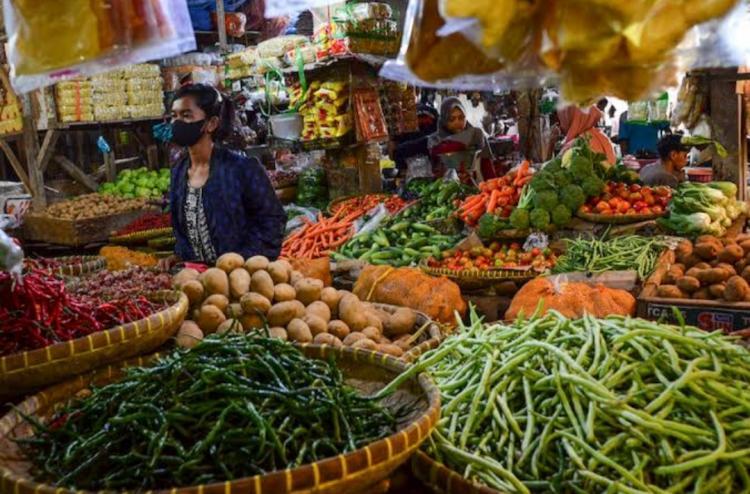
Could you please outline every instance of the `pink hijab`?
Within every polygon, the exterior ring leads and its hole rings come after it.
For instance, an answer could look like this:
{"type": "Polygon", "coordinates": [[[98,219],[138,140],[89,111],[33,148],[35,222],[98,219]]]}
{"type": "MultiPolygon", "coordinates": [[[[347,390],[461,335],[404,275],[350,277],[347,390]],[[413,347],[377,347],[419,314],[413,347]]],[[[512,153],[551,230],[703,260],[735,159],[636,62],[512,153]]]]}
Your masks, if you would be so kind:
{"type": "Polygon", "coordinates": [[[592,106],[586,111],[572,105],[558,111],[558,117],[561,128],[566,134],[564,142],[563,151],[569,149],[573,144],[576,138],[584,135],[589,136],[589,144],[592,150],[605,155],[607,160],[611,164],[615,164],[616,158],[613,145],[611,141],[596,125],[603,116],[603,114],[596,106],[592,106]]]}

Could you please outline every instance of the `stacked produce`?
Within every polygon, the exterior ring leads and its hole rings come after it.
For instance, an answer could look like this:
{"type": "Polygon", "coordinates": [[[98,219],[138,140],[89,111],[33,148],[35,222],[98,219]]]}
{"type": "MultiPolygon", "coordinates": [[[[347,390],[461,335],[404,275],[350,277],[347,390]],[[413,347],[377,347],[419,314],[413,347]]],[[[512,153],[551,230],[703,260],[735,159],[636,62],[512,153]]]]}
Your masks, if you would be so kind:
{"type": "Polygon", "coordinates": [[[669,218],[659,219],[659,224],[668,230],[687,236],[695,236],[703,234],[722,236],[734,220],[747,213],[747,204],[737,201],[737,186],[729,182],[714,182],[706,184],[692,183],[688,182],[680,184],[672,199],[669,208],[669,218]]]}
{"type": "Polygon", "coordinates": [[[146,213],[114,233],[114,236],[124,236],[151,230],[171,228],[171,214],[167,213],[146,213]]]}
{"type": "Polygon", "coordinates": [[[579,211],[588,214],[599,214],[609,216],[638,215],[660,215],[665,212],[671,198],[672,193],[670,188],[662,186],[656,187],[641,186],[637,184],[632,184],[609,182],[605,185],[603,193],[589,198],[579,211]]]}
{"type": "Polygon", "coordinates": [[[167,273],[148,269],[138,266],[133,266],[116,272],[101,271],[92,275],[80,278],[68,289],[73,295],[94,297],[104,300],[109,300],[130,297],[137,297],[145,293],[172,289],[172,277],[167,273]]]}
{"type": "Polygon", "coordinates": [[[466,198],[459,207],[458,214],[462,221],[470,226],[476,226],[479,220],[485,213],[503,218],[508,218],[519,201],[524,186],[532,180],[532,175],[528,161],[524,161],[517,170],[502,177],[483,182],[479,185],[480,193],[466,198]]]}
{"type": "Polygon", "coordinates": [[[122,380],[92,390],[55,413],[46,426],[33,420],[34,437],[20,442],[25,454],[33,463],[35,478],[64,488],[94,490],[148,490],[216,483],[299,466],[352,451],[394,433],[400,414],[394,413],[345,384],[341,371],[331,362],[306,358],[293,346],[275,339],[237,335],[211,336],[191,351],[176,351],[147,368],[128,368],[122,380]]]}
{"type": "Polygon", "coordinates": [[[394,222],[403,221],[431,221],[444,219],[453,215],[462,200],[476,189],[456,181],[450,180],[437,180],[428,183],[417,181],[412,185],[407,186],[409,191],[418,195],[419,199],[414,205],[406,209],[393,219],[394,222]]]}
{"type": "Polygon", "coordinates": [[[217,261],[216,266],[200,274],[190,269],[185,269],[176,275],[174,282],[187,296],[193,309],[193,318],[198,327],[181,328],[179,335],[187,331],[196,338],[201,338],[202,334],[249,331],[267,328],[272,337],[303,343],[325,344],[375,350],[399,357],[415,343],[416,313],[409,309],[399,309],[391,314],[363,302],[351,293],[324,286],[322,281],[305,277],[284,260],[270,262],[265,257],[255,256],[245,260],[237,254],[223,254],[217,261]]]}
{"type": "Polygon", "coordinates": [[[43,270],[30,270],[25,273],[21,282],[14,280],[8,272],[0,272],[0,318],[3,322],[0,334],[0,357],[24,351],[42,348],[58,342],[75,339],[125,323],[142,319],[161,309],[162,305],[153,303],[142,297],[124,298],[103,302],[91,295],[79,296],[69,293],[61,280],[43,270]]]}
{"type": "Polygon", "coordinates": [[[445,268],[453,271],[476,270],[509,269],[531,269],[538,272],[544,272],[555,266],[557,257],[551,249],[541,249],[536,247],[526,251],[517,243],[502,244],[494,241],[489,247],[475,247],[466,250],[454,249],[444,252],[440,259],[432,258],[428,259],[428,266],[435,268],[445,268]]]}
{"type": "Polygon", "coordinates": [[[94,120],[93,86],[90,80],[82,79],[71,79],[59,83],[55,85],[55,100],[59,121],[65,123],[73,122],[92,121],[94,120]]]}
{"type": "Polygon", "coordinates": [[[147,202],[143,199],[122,198],[104,194],[93,193],[75,197],[71,199],[53,204],[49,206],[42,211],[42,215],[58,219],[71,220],[85,219],[118,214],[138,210],[145,209],[147,202]]]}
{"type": "Polygon", "coordinates": [[[142,252],[136,251],[120,246],[105,246],[100,249],[99,255],[105,258],[107,262],[107,269],[110,271],[119,271],[133,266],[150,267],[155,267],[158,263],[157,258],[152,255],[142,252]]]}
{"type": "Polygon", "coordinates": [[[506,493],[557,492],[740,492],[748,488],[746,462],[750,455],[745,439],[750,432],[745,402],[750,394],[750,352],[719,333],[708,334],[692,327],[679,327],[622,317],[571,321],[554,312],[545,316],[510,324],[483,325],[477,317],[437,348],[422,355],[419,361],[377,395],[385,396],[402,381],[427,370],[435,379],[441,392],[441,418],[426,447],[428,454],[471,480],[506,493]]]}
{"type": "Polygon", "coordinates": [[[675,250],[676,263],[670,266],[657,289],[657,297],[669,298],[705,300],[721,300],[729,302],[750,302],[750,236],[746,235],[740,236],[735,240],[726,239],[723,241],[713,236],[705,235],[697,238],[694,244],[688,240],[682,241],[675,250]]]}
{"type": "Polygon", "coordinates": [[[376,207],[382,202],[390,214],[394,214],[402,209],[407,205],[406,201],[395,195],[391,196],[387,196],[375,194],[368,194],[366,195],[353,197],[337,203],[331,207],[331,211],[335,214],[341,212],[348,214],[357,211],[369,211],[376,207]]]}
{"type": "Polygon", "coordinates": [[[145,166],[137,169],[127,169],[123,170],[119,173],[115,182],[107,182],[101,185],[99,192],[103,194],[108,194],[130,198],[160,198],[168,193],[170,184],[170,168],[162,168],[158,170],[148,170],[145,166]]]}
{"type": "Polygon", "coordinates": [[[324,217],[319,213],[317,222],[313,223],[306,216],[302,218],[304,225],[287,237],[282,244],[281,257],[285,258],[316,259],[327,255],[349,240],[354,232],[354,222],[368,211],[355,210],[347,214],[345,209],[341,209],[331,217],[324,217]]]}
{"type": "Polygon", "coordinates": [[[657,237],[647,237],[635,235],[624,235],[605,239],[566,239],[564,253],[558,260],[557,265],[553,268],[553,273],[560,273],[581,272],[595,274],[621,270],[625,271],[632,270],[637,272],[639,279],[644,280],[652,273],[660,256],[670,244],[666,239],[657,237]]]}
{"type": "Polygon", "coordinates": [[[30,258],[28,257],[23,260],[24,269],[28,271],[38,270],[53,274],[71,265],[79,265],[86,262],[86,258],[83,256],[69,256],[64,258],[64,262],[58,258],[36,257],[30,258]]]}

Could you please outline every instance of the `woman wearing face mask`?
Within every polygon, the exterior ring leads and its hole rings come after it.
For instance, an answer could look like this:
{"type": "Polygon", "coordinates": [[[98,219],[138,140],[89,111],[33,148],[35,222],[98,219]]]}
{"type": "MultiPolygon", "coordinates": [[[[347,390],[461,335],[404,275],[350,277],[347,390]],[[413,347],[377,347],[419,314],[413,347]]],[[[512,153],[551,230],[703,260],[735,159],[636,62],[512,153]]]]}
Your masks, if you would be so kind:
{"type": "Polygon", "coordinates": [[[175,254],[181,260],[212,264],[224,253],[237,252],[246,258],[255,255],[262,255],[272,259],[277,258],[280,252],[286,216],[267,175],[259,162],[226,149],[219,144],[229,133],[234,117],[232,103],[211,86],[200,84],[184,86],[177,91],[172,107],[172,142],[187,148],[189,154],[172,169],[170,193],[173,226],[176,239],[175,254]]]}

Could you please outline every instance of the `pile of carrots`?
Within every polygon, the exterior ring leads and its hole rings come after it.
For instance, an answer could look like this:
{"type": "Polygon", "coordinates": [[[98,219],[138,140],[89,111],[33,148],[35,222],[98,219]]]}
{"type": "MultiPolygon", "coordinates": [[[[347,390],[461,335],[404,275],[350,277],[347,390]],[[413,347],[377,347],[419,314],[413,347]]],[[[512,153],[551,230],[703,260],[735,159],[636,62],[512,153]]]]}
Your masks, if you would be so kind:
{"type": "Polygon", "coordinates": [[[483,182],[479,185],[480,193],[467,197],[460,205],[458,209],[458,217],[469,226],[476,226],[479,220],[485,213],[492,214],[505,218],[509,217],[519,200],[523,187],[532,180],[533,175],[528,161],[524,161],[519,168],[504,176],[483,182]]]}
{"type": "Polygon", "coordinates": [[[387,196],[380,194],[368,194],[351,198],[343,201],[335,205],[332,209],[334,213],[342,212],[346,214],[357,211],[363,211],[363,213],[372,209],[382,202],[390,214],[397,212],[407,205],[407,202],[402,199],[397,195],[387,196]]]}

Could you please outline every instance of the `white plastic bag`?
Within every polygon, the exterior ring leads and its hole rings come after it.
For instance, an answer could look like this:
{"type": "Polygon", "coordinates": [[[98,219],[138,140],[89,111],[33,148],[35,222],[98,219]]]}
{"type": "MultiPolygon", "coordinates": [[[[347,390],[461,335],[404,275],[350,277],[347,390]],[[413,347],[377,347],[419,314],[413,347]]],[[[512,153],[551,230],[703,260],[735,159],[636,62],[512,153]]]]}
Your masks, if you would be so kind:
{"type": "Polygon", "coordinates": [[[355,234],[354,236],[374,231],[379,227],[383,220],[389,216],[389,212],[383,203],[381,203],[372,209],[366,214],[354,223],[355,234]]]}

